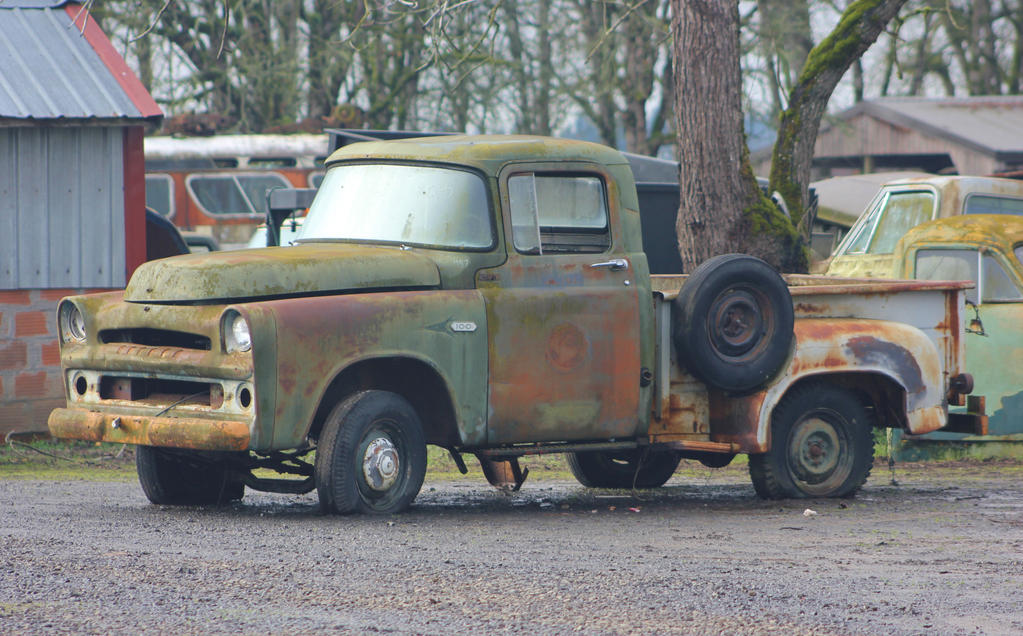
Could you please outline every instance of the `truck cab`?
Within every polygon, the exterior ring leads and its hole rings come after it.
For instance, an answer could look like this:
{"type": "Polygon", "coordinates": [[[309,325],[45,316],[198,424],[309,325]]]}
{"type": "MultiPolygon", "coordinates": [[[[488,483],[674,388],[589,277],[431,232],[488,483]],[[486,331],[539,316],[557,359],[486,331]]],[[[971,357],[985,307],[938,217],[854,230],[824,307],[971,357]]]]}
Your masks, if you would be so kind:
{"type": "Polygon", "coordinates": [[[936,219],[975,214],[1023,215],[1023,181],[990,177],[958,176],[927,176],[893,180],[883,185],[836,250],[827,267],[826,273],[833,276],[893,278],[899,276],[901,266],[894,253],[897,242],[913,227],[936,219]]]}

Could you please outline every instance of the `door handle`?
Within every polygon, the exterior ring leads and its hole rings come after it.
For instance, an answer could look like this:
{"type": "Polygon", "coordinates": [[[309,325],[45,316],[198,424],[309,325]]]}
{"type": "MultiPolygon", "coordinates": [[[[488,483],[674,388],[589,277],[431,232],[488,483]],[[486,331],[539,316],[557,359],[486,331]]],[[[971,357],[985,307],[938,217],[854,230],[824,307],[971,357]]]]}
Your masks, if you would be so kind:
{"type": "Polygon", "coordinates": [[[608,268],[613,271],[620,271],[628,268],[629,264],[626,259],[617,258],[608,261],[595,263],[590,265],[591,268],[608,268]]]}

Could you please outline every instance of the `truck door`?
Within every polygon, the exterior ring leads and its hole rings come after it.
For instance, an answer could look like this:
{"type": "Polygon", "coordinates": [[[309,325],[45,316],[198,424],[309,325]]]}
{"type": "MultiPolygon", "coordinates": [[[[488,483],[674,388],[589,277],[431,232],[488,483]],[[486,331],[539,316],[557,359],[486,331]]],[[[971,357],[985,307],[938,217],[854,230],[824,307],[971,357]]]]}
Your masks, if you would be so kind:
{"type": "Polygon", "coordinates": [[[621,438],[634,436],[638,425],[640,375],[639,306],[633,266],[620,239],[618,199],[614,181],[596,165],[559,165],[555,168],[541,165],[519,165],[506,168],[499,180],[508,257],[504,265],[478,273],[478,286],[486,301],[489,338],[489,397],[488,440],[490,444],[548,441],[621,438]]]}

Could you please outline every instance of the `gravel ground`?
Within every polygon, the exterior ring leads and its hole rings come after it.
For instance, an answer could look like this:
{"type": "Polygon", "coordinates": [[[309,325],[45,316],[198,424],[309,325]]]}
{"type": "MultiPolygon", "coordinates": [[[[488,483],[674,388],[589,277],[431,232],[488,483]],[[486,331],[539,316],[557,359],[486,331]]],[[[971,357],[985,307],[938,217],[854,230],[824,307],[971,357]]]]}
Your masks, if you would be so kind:
{"type": "Polygon", "coordinates": [[[385,517],[327,517],[319,514],[314,493],[300,497],[249,492],[243,502],[222,508],[176,508],[149,505],[136,483],[0,480],[0,633],[245,633],[382,632],[436,634],[495,632],[531,633],[844,634],[1022,634],[1023,624],[1023,465],[1003,463],[900,467],[897,487],[880,467],[856,499],[767,502],[757,499],[742,469],[692,470],[655,492],[587,490],[567,481],[529,480],[519,494],[505,495],[476,480],[428,481],[410,513],[385,517]]]}

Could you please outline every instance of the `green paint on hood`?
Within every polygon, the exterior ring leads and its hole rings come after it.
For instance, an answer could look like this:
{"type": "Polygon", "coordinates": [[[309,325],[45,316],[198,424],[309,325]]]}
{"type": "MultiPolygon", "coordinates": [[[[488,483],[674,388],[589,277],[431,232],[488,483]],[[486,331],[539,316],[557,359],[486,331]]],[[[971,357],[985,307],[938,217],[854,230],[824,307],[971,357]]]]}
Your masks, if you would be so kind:
{"type": "Polygon", "coordinates": [[[396,247],[374,247],[344,244],[317,244],[186,255],[147,262],[134,273],[125,291],[125,300],[132,302],[164,302],[227,301],[261,297],[336,292],[357,289],[379,289],[437,287],[440,283],[439,272],[434,262],[426,256],[396,247]]]}

